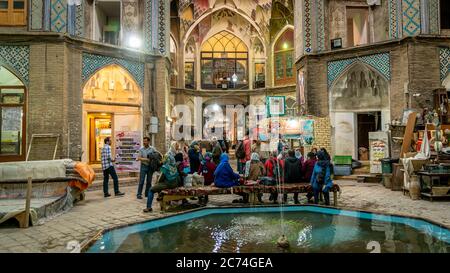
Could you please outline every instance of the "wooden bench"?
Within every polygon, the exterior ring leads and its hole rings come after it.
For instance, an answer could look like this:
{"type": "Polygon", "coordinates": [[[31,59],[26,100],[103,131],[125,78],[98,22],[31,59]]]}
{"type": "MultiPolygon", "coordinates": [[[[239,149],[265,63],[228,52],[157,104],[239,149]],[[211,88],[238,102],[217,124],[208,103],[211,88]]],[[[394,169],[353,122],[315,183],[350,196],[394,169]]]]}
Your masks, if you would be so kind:
{"type": "MultiPolygon", "coordinates": [[[[276,192],[284,194],[295,193],[313,193],[312,186],[308,183],[297,183],[295,184],[284,184],[281,188],[281,193],[279,186],[269,186],[259,185],[245,186],[243,185],[230,188],[218,188],[213,186],[195,187],[186,188],[180,187],[173,189],[169,189],[161,191],[162,197],[159,201],[162,211],[165,211],[167,204],[171,201],[177,201],[193,197],[196,197],[208,195],[213,195],[234,194],[245,193],[249,194],[249,202],[255,205],[258,201],[257,196],[261,193],[274,193],[276,192]]],[[[340,190],[339,185],[334,184],[331,190],[333,194],[333,206],[337,207],[337,194],[340,190]]]]}

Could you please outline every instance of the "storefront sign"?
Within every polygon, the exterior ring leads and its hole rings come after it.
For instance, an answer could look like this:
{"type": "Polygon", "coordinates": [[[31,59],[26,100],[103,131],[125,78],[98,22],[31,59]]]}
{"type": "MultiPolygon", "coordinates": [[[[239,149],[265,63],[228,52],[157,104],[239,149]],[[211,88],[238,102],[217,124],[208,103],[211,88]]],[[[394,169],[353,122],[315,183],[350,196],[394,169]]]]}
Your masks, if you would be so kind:
{"type": "Polygon", "coordinates": [[[135,172],[139,171],[141,162],[137,161],[139,150],[141,146],[141,133],[137,131],[115,131],[115,138],[116,158],[115,167],[118,172],[123,172],[130,171],[135,172]]]}
{"type": "Polygon", "coordinates": [[[381,159],[389,157],[389,138],[387,132],[369,132],[369,137],[370,159],[370,173],[382,173],[381,159]]]}

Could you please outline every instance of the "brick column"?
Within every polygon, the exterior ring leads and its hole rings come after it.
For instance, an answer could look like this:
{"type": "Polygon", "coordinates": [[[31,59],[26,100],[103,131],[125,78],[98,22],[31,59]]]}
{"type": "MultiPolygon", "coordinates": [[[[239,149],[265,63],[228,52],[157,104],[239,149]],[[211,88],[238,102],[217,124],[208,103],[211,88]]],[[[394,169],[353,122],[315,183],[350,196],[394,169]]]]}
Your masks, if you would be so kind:
{"type": "Polygon", "coordinates": [[[155,136],[155,145],[158,150],[164,153],[167,149],[166,145],[170,136],[171,135],[166,135],[166,117],[169,116],[170,110],[168,105],[169,101],[169,94],[170,90],[169,83],[168,63],[166,58],[160,57],[155,60],[154,80],[155,80],[153,85],[155,89],[153,92],[154,103],[155,109],[154,115],[158,117],[159,125],[158,132],[155,136]]]}

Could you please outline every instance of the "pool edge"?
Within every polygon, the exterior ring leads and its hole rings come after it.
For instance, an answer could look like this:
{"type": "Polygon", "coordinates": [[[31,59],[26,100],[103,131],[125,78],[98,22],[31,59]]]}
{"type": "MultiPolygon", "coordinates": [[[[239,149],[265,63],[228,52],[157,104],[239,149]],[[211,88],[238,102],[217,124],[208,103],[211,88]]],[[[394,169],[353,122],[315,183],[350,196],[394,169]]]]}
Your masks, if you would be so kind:
{"type": "MultiPolygon", "coordinates": [[[[271,207],[277,208],[280,206],[271,204],[272,205],[245,206],[225,206],[205,207],[201,207],[178,212],[171,213],[170,215],[165,215],[165,212],[160,212],[160,216],[150,219],[128,223],[123,224],[112,227],[100,229],[95,235],[88,239],[86,243],[81,246],[81,253],[87,253],[88,249],[96,243],[105,233],[118,229],[123,228],[134,225],[141,224],[162,219],[163,218],[168,218],[178,216],[181,214],[191,213],[197,211],[205,210],[225,209],[248,208],[271,207]]],[[[366,210],[358,209],[350,207],[333,207],[321,205],[309,204],[300,204],[298,205],[285,205],[282,207],[317,207],[335,210],[344,210],[353,212],[357,212],[375,214],[386,216],[391,216],[403,218],[408,218],[423,221],[436,226],[442,228],[446,229],[450,231],[450,226],[423,217],[415,216],[411,216],[404,214],[389,213],[383,212],[379,212],[371,210],[366,210]]]]}

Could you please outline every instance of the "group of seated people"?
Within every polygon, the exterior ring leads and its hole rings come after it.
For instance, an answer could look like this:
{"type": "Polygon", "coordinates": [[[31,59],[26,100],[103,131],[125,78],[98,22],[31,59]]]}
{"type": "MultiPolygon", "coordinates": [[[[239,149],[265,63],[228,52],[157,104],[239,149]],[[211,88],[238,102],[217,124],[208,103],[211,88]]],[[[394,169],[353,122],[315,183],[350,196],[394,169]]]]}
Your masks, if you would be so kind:
{"type": "MultiPolygon", "coordinates": [[[[246,162],[244,174],[242,175],[234,171],[229,162],[229,155],[222,151],[218,159],[216,154],[209,152],[202,154],[198,142],[193,141],[186,154],[176,149],[171,149],[163,158],[160,169],[161,175],[157,183],[148,191],[147,207],[144,212],[152,212],[152,204],[155,193],[159,193],[166,189],[173,189],[184,185],[184,180],[187,175],[196,173],[204,177],[204,185],[222,188],[230,188],[235,186],[255,184],[264,182],[272,185],[310,182],[314,193],[307,195],[309,202],[314,196],[314,203],[318,204],[320,191],[322,191],[326,205],[330,204],[329,192],[333,185],[331,178],[332,168],[329,155],[325,149],[308,153],[307,160],[303,158],[299,150],[293,150],[278,152],[273,152],[269,158],[262,162],[258,153],[251,153],[251,159],[246,162]]],[[[249,193],[239,193],[243,198],[232,202],[249,203],[249,193]]],[[[270,195],[269,200],[276,203],[278,198],[278,192],[270,195]]],[[[199,202],[205,204],[208,200],[208,196],[201,197],[199,202]]],[[[299,204],[298,193],[294,193],[294,203],[299,204]]],[[[283,194],[283,202],[287,203],[287,194],[283,194]]],[[[258,194],[258,200],[262,202],[262,194],[258,194]]]]}

